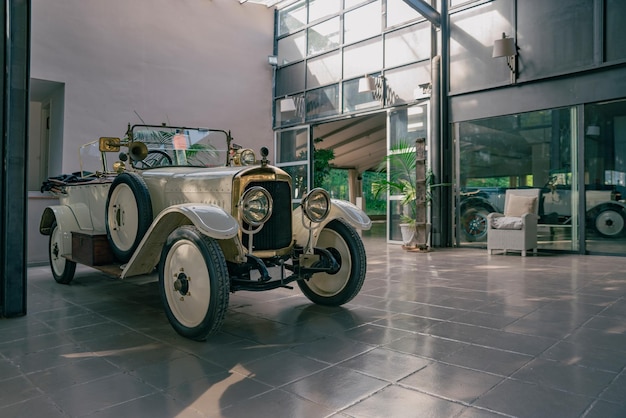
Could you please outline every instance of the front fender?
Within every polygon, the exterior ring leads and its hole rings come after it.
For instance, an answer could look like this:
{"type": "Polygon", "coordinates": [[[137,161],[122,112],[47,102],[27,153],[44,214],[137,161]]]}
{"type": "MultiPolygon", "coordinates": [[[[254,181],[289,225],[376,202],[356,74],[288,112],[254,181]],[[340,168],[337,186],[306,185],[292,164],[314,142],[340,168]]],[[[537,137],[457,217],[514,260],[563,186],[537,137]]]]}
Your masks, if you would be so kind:
{"type": "Polygon", "coordinates": [[[238,222],[229,214],[218,206],[191,204],[172,205],[164,210],[157,216],[139,244],[137,249],[123,270],[121,278],[150,273],[159,262],[162,247],[170,233],[180,226],[193,224],[204,234],[217,240],[229,240],[237,236],[239,228],[238,222]]]}
{"type": "Polygon", "coordinates": [[[292,220],[294,238],[298,245],[314,247],[316,244],[322,229],[330,222],[336,219],[341,218],[356,229],[367,230],[371,229],[371,221],[365,212],[353,204],[347,201],[335,199],[331,199],[331,208],[329,214],[325,220],[319,224],[315,224],[313,229],[308,228],[310,223],[303,213],[300,205],[293,211],[292,220]],[[312,241],[309,244],[309,235],[312,241]]]}

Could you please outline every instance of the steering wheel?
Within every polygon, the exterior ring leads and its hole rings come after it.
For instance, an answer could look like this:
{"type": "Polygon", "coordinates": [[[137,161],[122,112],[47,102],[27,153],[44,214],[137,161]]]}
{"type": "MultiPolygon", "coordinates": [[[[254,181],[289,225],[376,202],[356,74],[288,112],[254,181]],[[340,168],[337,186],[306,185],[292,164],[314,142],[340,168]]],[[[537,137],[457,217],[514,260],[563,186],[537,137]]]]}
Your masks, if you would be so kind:
{"type": "Polygon", "coordinates": [[[141,164],[141,168],[152,168],[162,166],[171,166],[173,163],[171,156],[167,152],[160,150],[155,149],[153,150],[149,150],[147,156],[142,160],[134,162],[138,165],[141,164]]]}

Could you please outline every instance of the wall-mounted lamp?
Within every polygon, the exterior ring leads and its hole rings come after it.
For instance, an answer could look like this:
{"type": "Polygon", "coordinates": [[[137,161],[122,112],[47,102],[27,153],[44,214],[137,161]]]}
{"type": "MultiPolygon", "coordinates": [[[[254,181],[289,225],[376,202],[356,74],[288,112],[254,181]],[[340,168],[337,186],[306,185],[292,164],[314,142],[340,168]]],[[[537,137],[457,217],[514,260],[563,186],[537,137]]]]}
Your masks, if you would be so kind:
{"type": "Polygon", "coordinates": [[[358,91],[360,93],[368,92],[372,92],[376,90],[375,81],[375,80],[372,76],[365,75],[364,77],[359,80],[358,91]]]}
{"type": "Polygon", "coordinates": [[[289,112],[297,110],[296,109],[296,107],[295,102],[293,98],[288,96],[285,96],[285,98],[281,99],[279,103],[281,113],[289,112]]]}
{"type": "Polygon", "coordinates": [[[508,38],[505,33],[502,33],[502,38],[494,41],[492,58],[506,57],[507,64],[511,72],[511,83],[515,83],[516,77],[516,64],[517,48],[515,44],[515,40],[512,38],[508,38]]]}
{"type": "Polygon", "coordinates": [[[278,60],[277,56],[273,55],[269,55],[268,58],[268,63],[272,66],[277,66],[278,64],[278,60]]]}
{"type": "Polygon", "coordinates": [[[588,136],[600,136],[600,126],[596,125],[590,125],[587,127],[586,134],[588,136]]]}

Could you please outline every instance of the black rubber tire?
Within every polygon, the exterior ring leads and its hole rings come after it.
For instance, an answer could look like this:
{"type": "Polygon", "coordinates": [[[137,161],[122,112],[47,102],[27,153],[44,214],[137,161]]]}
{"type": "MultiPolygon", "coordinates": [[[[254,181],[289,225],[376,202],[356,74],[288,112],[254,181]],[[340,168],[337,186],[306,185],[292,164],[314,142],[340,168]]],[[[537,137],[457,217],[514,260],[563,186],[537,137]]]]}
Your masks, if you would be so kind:
{"type": "Polygon", "coordinates": [[[106,233],[112,251],[117,259],[123,263],[128,262],[144,235],[151,225],[153,218],[152,207],[148,189],[143,179],[135,173],[124,172],[118,175],[114,180],[109,190],[106,203],[105,218],[106,233]]]}
{"type": "Polygon", "coordinates": [[[61,239],[57,225],[56,219],[52,224],[50,230],[51,231],[50,236],[48,249],[50,266],[54,278],[57,283],[64,284],[69,284],[74,278],[76,267],[76,263],[66,259],[59,254],[59,243],[61,239]]]}
{"type": "Polygon", "coordinates": [[[310,279],[297,281],[299,287],[308,299],[317,304],[329,306],[340,306],[352,300],[359,292],[364,282],[367,262],[365,250],[361,239],[354,228],[341,219],[335,219],[326,225],[320,234],[317,245],[319,247],[328,249],[334,254],[339,254],[340,269],[336,274],[318,273],[314,274],[310,279]]]}
{"type": "Polygon", "coordinates": [[[167,318],[176,332],[182,336],[193,340],[202,341],[220,330],[229,304],[229,275],[224,255],[217,241],[203,234],[194,226],[186,225],[178,228],[169,235],[162,250],[159,265],[159,287],[162,301],[167,318]]]}
{"type": "Polygon", "coordinates": [[[488,210],[482,207],[470,207],[468,208],[464,208],[461,215],[460,223],[463,236],[468,242],[479,242],[486,241],[487,235],[487,216],[489,212],[488,210]]]}

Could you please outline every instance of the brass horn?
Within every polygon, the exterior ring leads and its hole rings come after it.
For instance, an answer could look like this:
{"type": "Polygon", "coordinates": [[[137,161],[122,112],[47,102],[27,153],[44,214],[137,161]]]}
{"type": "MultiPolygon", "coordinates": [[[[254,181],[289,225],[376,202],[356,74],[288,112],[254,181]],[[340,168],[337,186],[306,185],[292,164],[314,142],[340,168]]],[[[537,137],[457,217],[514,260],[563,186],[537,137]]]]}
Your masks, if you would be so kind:
{"type": "Polygon", "coordinates": [[[147,157],[148,153],[148,149],[145,143],[141,142],[132,142],[129,146],[129,154],[130,158],[134,161],[141,161],[147,157]]]}

